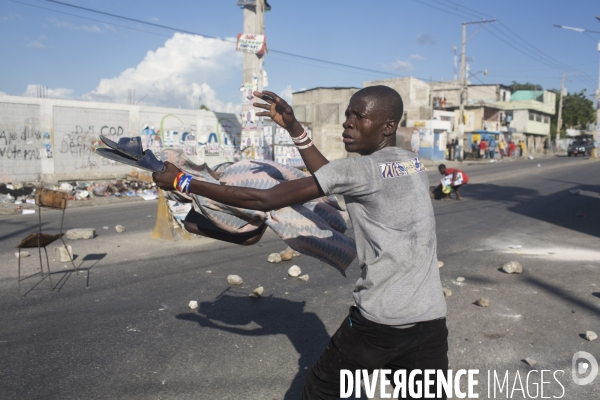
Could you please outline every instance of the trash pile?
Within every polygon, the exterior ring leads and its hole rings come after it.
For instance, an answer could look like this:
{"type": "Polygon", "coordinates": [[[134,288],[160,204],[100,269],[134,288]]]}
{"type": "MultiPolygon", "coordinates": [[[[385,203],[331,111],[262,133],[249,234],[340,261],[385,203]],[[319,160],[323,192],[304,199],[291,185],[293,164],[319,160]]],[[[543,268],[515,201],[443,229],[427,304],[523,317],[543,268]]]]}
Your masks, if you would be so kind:
{"type": "MultiPolygon", "coordinates": [[[[151,177],[140,174],[134,174],[128,175],[125,179],[115,180],[108,180],[95,182],[83,181],[75,181],[63,182],[58,185],[46,186],[48,188],[63,191],[69,194],[69,200],[88,200],[95,197],[143,197],[149,199],[155,199],[158,195],[158,190],[151,177]]],[[[0,183],[0,203],[13,203],[16,205],[20,205],[24,203],[35,204],[35,195],[36,185],[33,183],[10,183],[6,184],[0,183]]]]}

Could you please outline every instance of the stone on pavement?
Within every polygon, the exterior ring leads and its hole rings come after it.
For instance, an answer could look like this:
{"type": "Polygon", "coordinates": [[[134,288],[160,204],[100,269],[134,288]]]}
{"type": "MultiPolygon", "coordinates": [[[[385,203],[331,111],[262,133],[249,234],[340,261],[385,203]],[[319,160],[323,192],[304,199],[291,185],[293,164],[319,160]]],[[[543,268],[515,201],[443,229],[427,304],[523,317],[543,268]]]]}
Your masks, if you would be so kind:
{"type": "Polygon", "coordinates": [[[249,295],[251,297],[261,297],[264,291],[264,288],[261,286],[252,291],[249,295]]]}
{"type": "Polygon", "coordinates": [[[54,247],[54,258],[60,261],[61,262],[68,262],[72,260],[73,250],[72,251],[72,246],[68,245],[67,244],[66,249],[65,246],[54,247]]]}
{"type": "Polygon", "coordinates": [[[189,304],[189,308],[193,310],[198,309],[198,302],[196,301],[190,301],[189,304]]]}
{"type": "Polygon", "coordinates": [[[479,298],[481,299],[476,300],[475,304],[481,307],[488,307],[489,305],[489,299],[481,297],[483,298],[479,298]]]}
{"type": "Polygon", "coordinates": [[[443,291],[444,297],[450,297],[452,296],[452,292],[451,290],[447,288],[443,288],[443,291]]]}
{"type": "Polygon", "coordinates": [[[23,251],[21,251],[19,256],[19,252],[15,252],[15,257],[20,258],[18,257],[23,258],[24,258],[29,256],[29,252],[23,251]]]}
{"type": "Polygon", "coordinates": [[[115,228],[118,233],[122,233],[126,231],[126,228],[124,226],[120,225],[116,225],[115,228]]]}
{"type": "Polygon", "coordinates": [[[440,268],[444,266],[444,262],[440,261],[438,261],[438,268],[440,268]]]}
{"type": "Polygon", "coordinates": [[[300,276],[297,278],[300,279],[300,280],[308,282],[309,280],[309,275],[307,274],[300,276]]]}
{"type": "Polygon", "coordinates": [[[592,331],[587,331],[585,334],[585,339],[589,341],[593,341],[594,340],[598,337],[596,333],[592,331]]]}
{"type": "Polygon", "coordinates": [[[281,260],[286,261],[291,260],[293,257],[294,250],[289,247],[287,247],[287,249],[279,253],[281,257],[281,260]]]}
{"type": "Polygon", "coordinates": [[[297,277],[301,274],[301,270],[296,264],[288,269],[288,275],[293,277],[297,277]]]}
{"type": "Polygon", "coordinates": [[[82,240],[93,239],[95,235],[96,232],[94,228],[82,228],[78,229],[73,229],[69,230],[66,232],[66,236],[68,239],[75,240],[82,240]]]}
{"type": "Polygon", "coordinates": [[[266,261],[273,263],[277,263],[282,261],[281,255],[278,253],[273,253],[268,256],[268,260],[266,261]]]}
{"type": "Polygon", "coordinates": [[[457,282],[461,282],[461,283],[465,281],[465,278],[463,277],[457,277],[456,280],[457,282]]]}
{"type": "Polygon", "coordinates": [[[530,358],[525,358],[523,361],[530,366],[533,366],[537,364],[537,363],[534,359],[530,358]]]}
{"type": "Polygon", "coordinates": [[[293,253],[293,257],[298,257],[302,255],[300,252],[294,250],[293,253]]]}
{"type": "Polygon", "coordinates": [[[227,278],[227,282],[231,285],[239,285],[243,284],[243,280],[240,276],[236,275],[228,275],[227,278]]]}
{"type": "Polygon", "coordinates": [[[502,266],[502,270],[507,273],[510,274],[516,273],[517,274],[521,274],[523,270],[521,265],[520,262],[516,261],[511,261],[506,263],[502,266]]]}

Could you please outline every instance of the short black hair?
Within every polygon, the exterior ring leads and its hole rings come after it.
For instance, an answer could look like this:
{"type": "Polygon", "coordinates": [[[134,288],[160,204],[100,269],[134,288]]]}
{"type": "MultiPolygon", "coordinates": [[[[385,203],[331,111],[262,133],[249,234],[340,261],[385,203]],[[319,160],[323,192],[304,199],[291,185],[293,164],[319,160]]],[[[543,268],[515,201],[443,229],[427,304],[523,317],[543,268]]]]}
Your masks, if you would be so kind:
{"type": "Polygon", "coordinates": [[[441,170],[442,168],[444,169],[448,168],[444,165],[446,164],[441,164],[438,166],[438,170],[441,170]]]}
{"type": "Polygon", "coordinates": [[[400,122],[403,116],[403,101],[399,93],[395,90],[387,86],[381,85],[374,86],[369,86],[362,89],[355,93],[354,96],[360,96],[369,98],[375,101],[377,108],[384,110],[386,118],[400,122]]]}

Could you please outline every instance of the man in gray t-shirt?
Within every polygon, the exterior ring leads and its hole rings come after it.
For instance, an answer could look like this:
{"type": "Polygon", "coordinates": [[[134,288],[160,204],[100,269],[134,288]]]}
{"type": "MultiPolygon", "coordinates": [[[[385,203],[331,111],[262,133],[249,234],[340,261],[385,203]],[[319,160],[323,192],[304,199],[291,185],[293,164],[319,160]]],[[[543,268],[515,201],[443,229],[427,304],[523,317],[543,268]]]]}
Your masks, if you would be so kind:
{"type": "MultiPolygon", "coordinates": [[[[305,202],[329,194],[340,194],[344,196],[355,233],[358,259],[362,272],[354,291],[355,303],[321,356],[308,372],[302,399],[336,399],[340,397],[340,371],[387,369],[394,371],[406,371],[406,378],[415,370],[415,387],[421,384],[423,393],[437,393],[436,373],[446,374],[448,366],[447,350],[446,307],[438,272],[436,249],[435,222],[424,168],[416,154],[396,148],[396,130],[403,114],[403,103],[399,94],[387,86],[374,86],[362,89],[353,95],[347,108],[342,137],[346,150],[363,156],[330,163],[318,150],[294,116],[292,108],[281,98],[270,92],[253,94],[267,102],[253,105],[266,110],[255,114],[270,118],[289,132],[307,167],[313,176],[286,182],[266,190],[212,184],[192,179],[187,188],[190,192],[236,207],[267,211],[305,202]],[[438,371],[424,379],[426,369],[438,371]]],[[[173,165],[165,161],[166,170],[152,175],[159,187],[170,191],[183,174],[173,165]]],[[[399,395],[406,399],[407,382],[401,382],[399,395]]],[[[430,398],[446,399],[442,395],[430,398]]]]}

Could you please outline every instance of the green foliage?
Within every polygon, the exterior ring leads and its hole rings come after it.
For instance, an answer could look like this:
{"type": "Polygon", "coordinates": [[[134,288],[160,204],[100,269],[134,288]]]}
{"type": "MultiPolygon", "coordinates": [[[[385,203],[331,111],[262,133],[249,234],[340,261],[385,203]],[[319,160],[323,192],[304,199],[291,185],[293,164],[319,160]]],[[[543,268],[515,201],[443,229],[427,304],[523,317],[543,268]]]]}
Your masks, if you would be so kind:
{"type": "Polygon", "coordinates": [[[210,111],[210,109],[206,106],[202,104],[200,107],[200,110],[205,110],[210,111]]]}
{"type": "MultiPolygon", "coordinates": [[[[586,97],[585,89],[578,93],[570,93],[563,97],[563,108],[562,115],[561,138],[566,138],[566,129],[585,129],[588,124],[596,122],[596,113],[593,106],[593,102],[586,97]]],[[[556,113],[551,118],[551,135],[553,139],[556,135],[556,130],[558,115],[560,96],[560,90],[553,90],[556,94],[556,113]]]]}
{"type": "Polygon", "coordinates": [[[512,81],[512,84],[507,86],[510,88],[510,89],[512,93],[519,90],[543,90],[542,86],[538,84],[533,84],[528,82],[523,84],[521,83],[517,83],[516,81],[512,81]]]}

